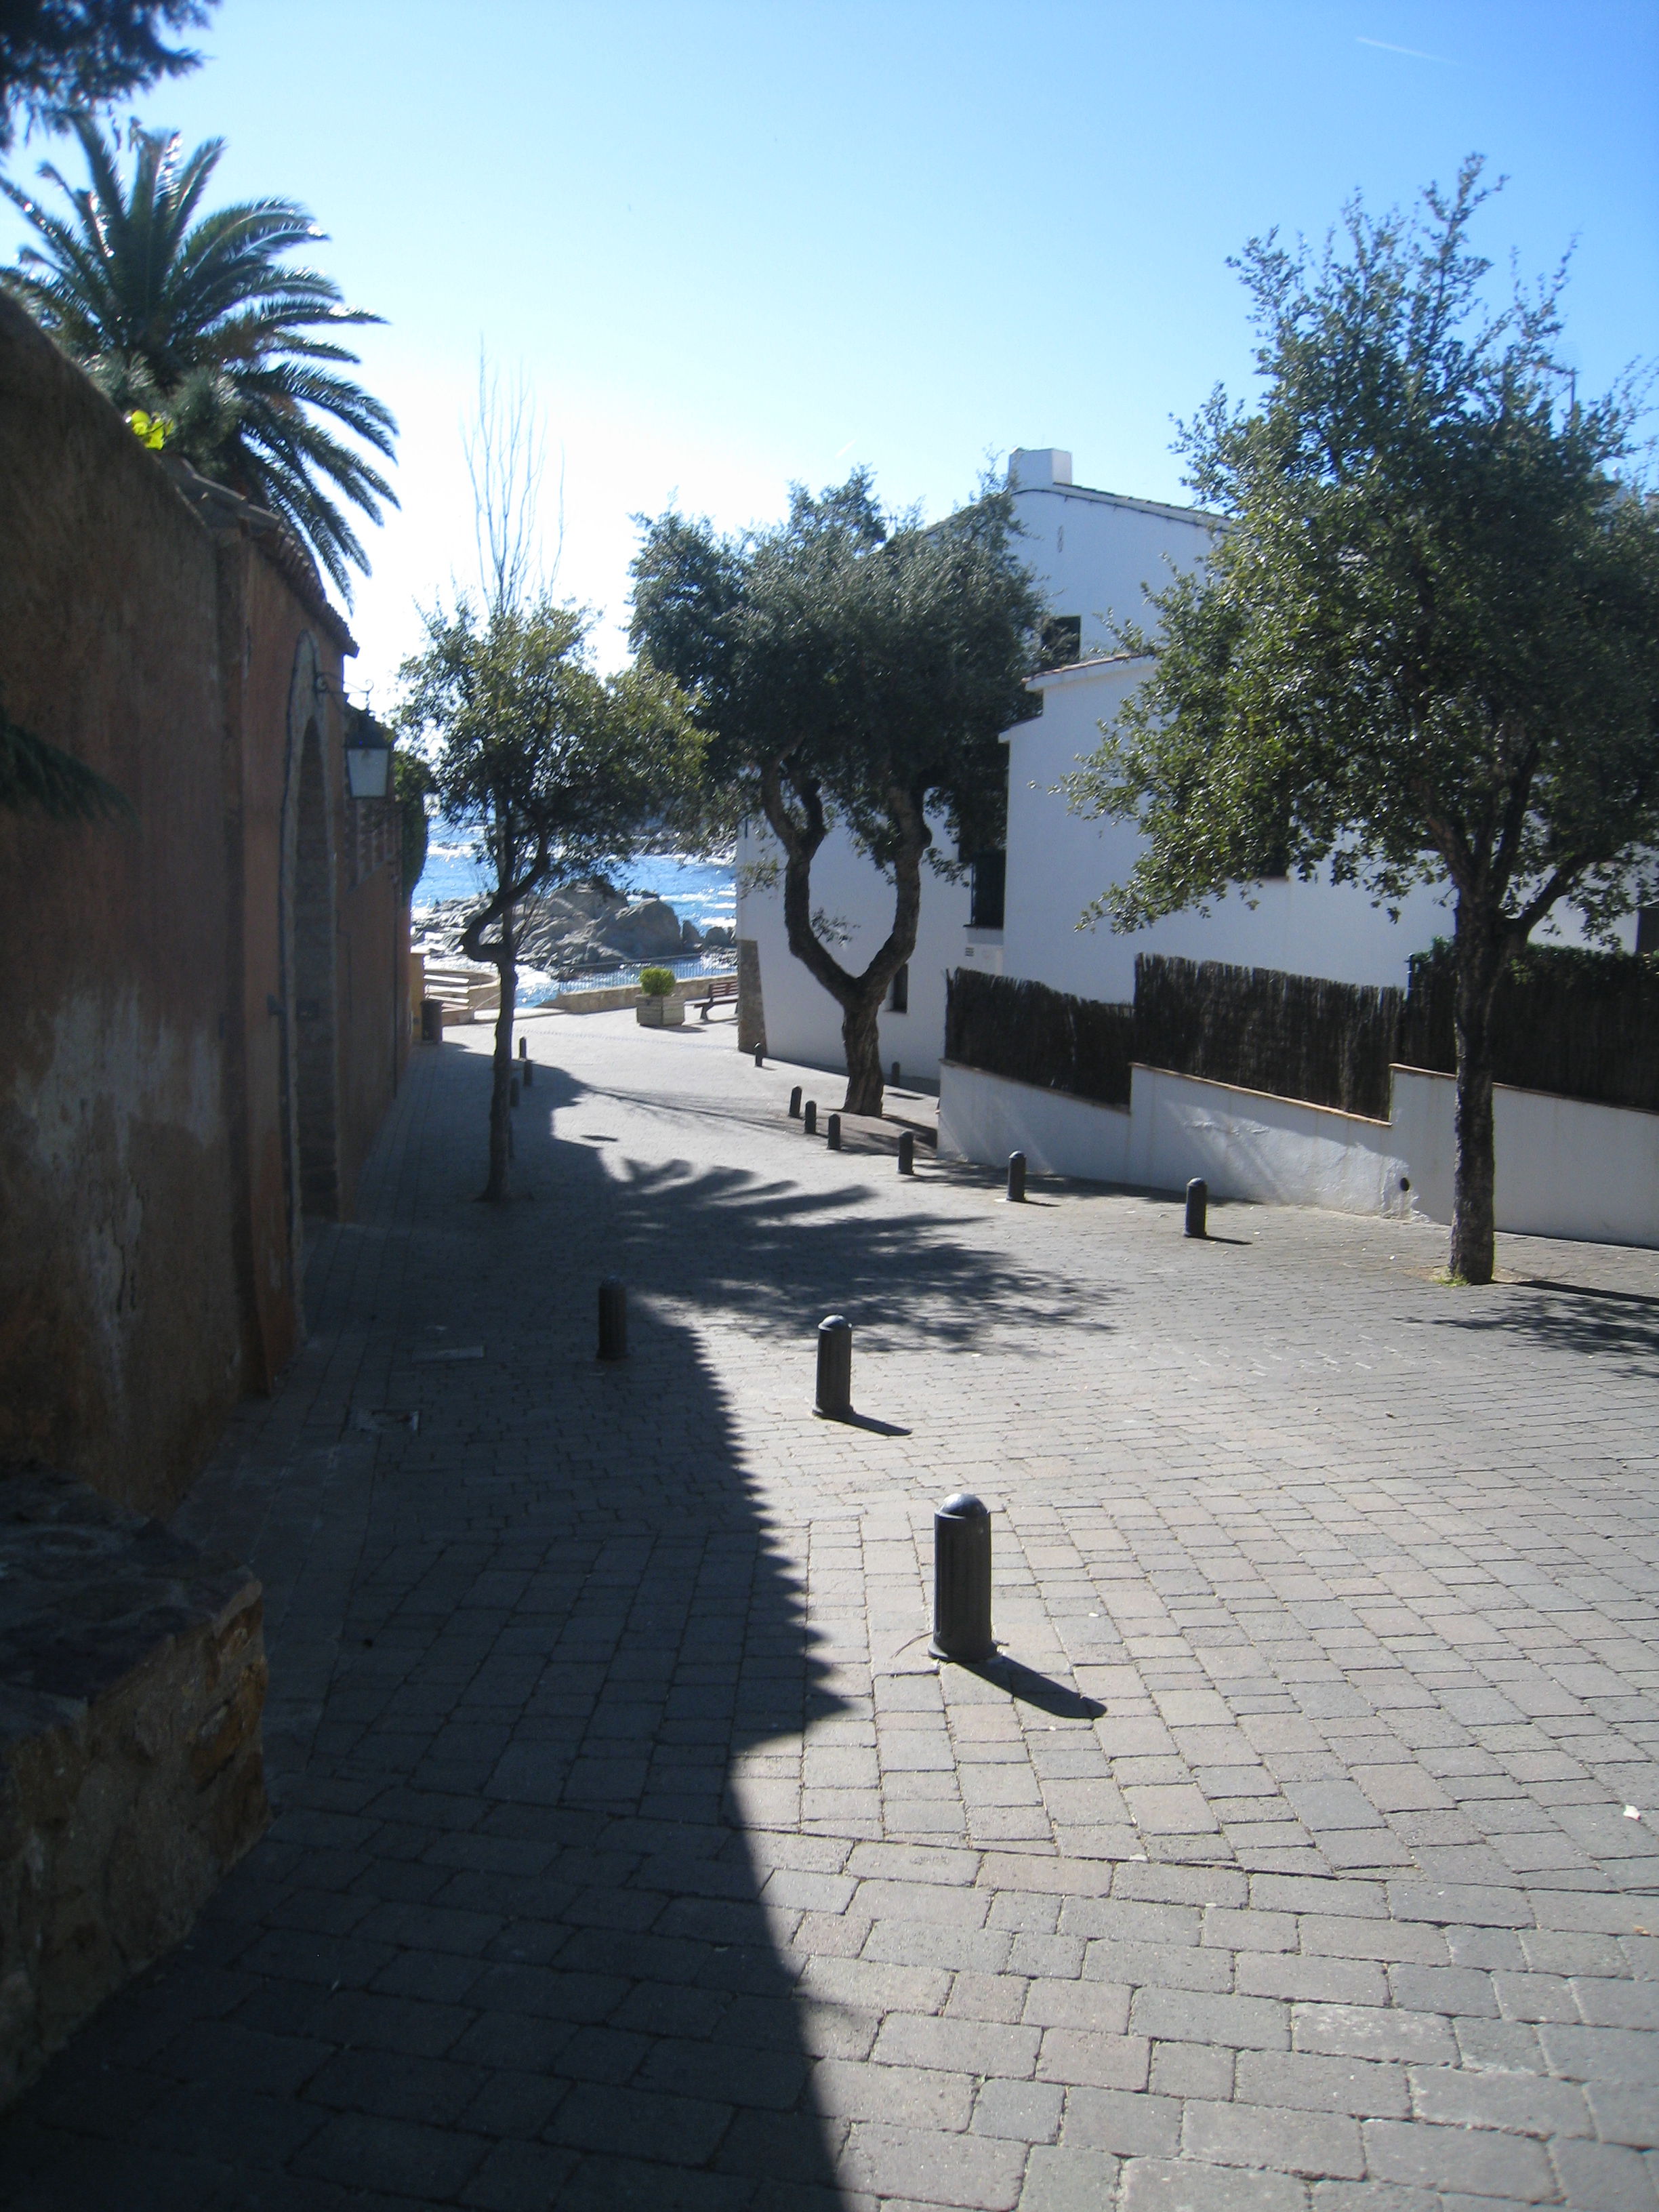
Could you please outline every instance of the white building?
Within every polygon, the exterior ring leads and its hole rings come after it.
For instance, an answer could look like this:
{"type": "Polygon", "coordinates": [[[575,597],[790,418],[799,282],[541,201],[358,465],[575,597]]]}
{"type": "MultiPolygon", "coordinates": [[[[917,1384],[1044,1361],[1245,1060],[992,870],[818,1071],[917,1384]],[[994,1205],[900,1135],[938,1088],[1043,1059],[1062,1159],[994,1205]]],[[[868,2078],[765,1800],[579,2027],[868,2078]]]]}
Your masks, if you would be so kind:
{"type": "MultiPolygon", "coordinates": [[[[1078,925],[1089,903],[1129,872],[1140,844],[1133,824],[1091,822],[1073,814],[1055,786],[1099,744],[1100,731],[1146,673],[1146,663],[1113,655],[1114,623],[1146,616],[1146,593],[1204,556],[1217,522],[1204,512],[1134,500],[1073,484],[1067,453],[1016,450],[1009,474],[1030,566],[1053,611],[1050,635],[1066,661],[1031,680],[1042,713],[1011,731],[1006,881],[999,912],[993,868],[981,869],[979,913],[969,883],[945,881],[925,867],[917,947],[896,997],[881,1018],[883,1064],[899,1063],[906,1080],[936,1079],[943,1050],[946,975],[958,966],[979,965],[1091,999],[1122,1002],[1133,998],[1135,955],[1146,951],[1308,974],[1347,982],[1404,985],[1409,957],[1451,929],[1449,892],[1422,888],[1406,900],[1397,923],[1357,887],[1282,878],[1228,894],[1209,913],[1172,915],[1130,935],[1078,925]]],[[[773,840],[751,828],[738,843],[738,935],[756,947],[769,1051],[805,1066],[842,1068],[840,1008],[789,951],[783,925],[781,867],[776,882],[745,887],[745,870],[776,854],[773,840]]],[[[844,966],[862,967],[891,927],[892,888],[839,830],[826,840],[813,864],[813,907],[839,939],[833,948],[844,966]]],[[[1571,914],[1539,934],[1577,941],[1571,914]]],[[[1631,916],[1623,933],[1633,945],[1638,924],[1631,916]]]]}

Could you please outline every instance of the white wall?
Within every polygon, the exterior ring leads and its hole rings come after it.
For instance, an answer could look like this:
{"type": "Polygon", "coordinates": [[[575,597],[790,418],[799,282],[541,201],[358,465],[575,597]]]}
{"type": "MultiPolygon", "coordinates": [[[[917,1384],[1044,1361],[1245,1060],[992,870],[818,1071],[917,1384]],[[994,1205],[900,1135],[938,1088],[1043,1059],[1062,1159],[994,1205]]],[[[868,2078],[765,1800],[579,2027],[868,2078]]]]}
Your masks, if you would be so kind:
{"type": "MultiPolygon", "coordinates": [[[[751,822],[740,836],[737,850],[738,936],[754,939],[757,948],[769,1053],[810,1066],[844,1071],[840,1006],[789,951],[783,918],[781,854],[769,831],[751,822]],[[775,888],[744,891],[744,871],[768,854],[779,860],[779,878],[775,888]]],[[[905,1080],[936,1080],[943,1043],[946,974],[962,959],[969,896],[969,884],[940,878],[925,864],[916,949],[909,963],[908,1012],[882,1012],[879,1025],[884,1071],[898,1060],[905,1080]]],[[[820,849],[812,866],[813,909],[848,925],[848,939],[829,947],[841,964],[854,971],[863,968],[888,935],[892,921],[894,888],[841,832],[834,832],[820,849]]]]}
{"type": "Polygon", "coordinates": [[[1235,890],[1215,904],[1208,919],[1192,912],[1167,918],[1131,935],[1118,934],[1107,922],[1080,930],[1079,919],[1091,900],[1128,875],[1143,842],[1132,823],[1091,822],[1072,813],[1054,787],[1099,744],[1101,723],[1109,722],[1149,672],[1146,660],[1115,659],[1059,672],[1035,679],[1043,714],[1010,733],[1007,915],[1004,945],[1004,972],[1088,998],[1121,1002],[1133,998],[1134,959],[1140,951],[1289,971],[1356,983],[1405,985],[1408,957],[1450,931],[1453,921],[1440,893],[1425,888],[1410,896],[1397,925],[1354,887],[1291,879],[1263,884],[1249,895],[1235,890]]]}
{"type": "Polygon", "coordinates": [[[1188,568],[1204,557],[1210,544],[1215,520],[1201,510],[1140,501],[1071,483],[1071,454],[1054,449],[1016,449],[1010,459],[1009,475],[1021,553],[1054,615],[1080,617],[1084,656],[1112,650],[1115,623],[1128,620],[1145,624],[1150,617],[1147,593],[1164,590],[1176,568],[1188,568]]]}
{"type": "MultiPolygon", "coordinates": [[[[1231,1086],[1135,1066],[1129,1109],[1108,1107],[946,1062],[940,1087],[939,1155],[1000,1168],[1012,1150],[1024,1151],[1030,1171],[1172,1191],[1202,1176],[1214,1196],[1449,1224],[1451,1218],[1455,1085],[1452,1077],[1401,1067],[1393,1070],[1392,1120],[1387,1124],[1231,1086]]],[[[1507,1231],[1659,1248],[1659,1115],[1497,1085],[1494,1095],[1497,1226],[1507,1231]]]]}

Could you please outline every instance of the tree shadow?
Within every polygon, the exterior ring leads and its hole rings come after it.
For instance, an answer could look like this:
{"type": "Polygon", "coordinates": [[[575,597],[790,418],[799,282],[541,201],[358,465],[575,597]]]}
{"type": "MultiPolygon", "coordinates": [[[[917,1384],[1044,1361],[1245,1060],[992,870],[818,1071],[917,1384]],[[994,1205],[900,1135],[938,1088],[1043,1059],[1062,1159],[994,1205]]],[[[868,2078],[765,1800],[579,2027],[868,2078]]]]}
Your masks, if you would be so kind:
{"type": "MultiPolygon", "coordinates": [[[[1650,1378],[1659,1367],[1659,1295],[1568,1283],[1548,1278],[1528,1278],[1481,1292],[1480,1310],[1436,1316],[1421,1325],[1480,1334],[1502,1333],[1521,1336],[1540,1348],[1607,1359],[1628,1376],[1650,1378]]],[[[1478,1295],[1460,1290],[1459,1300],[1478,1295]]]]}
{"type": "MultiPolygon", "coordinates": [[[[489,1068],[481,1056],[418,1059],[319,1290],[313,1341],[288,1385],[296,1412],[259,1474],[275,1499],[252,1564],[276,1574],[284,1478],[306,1450],[372,1456],[361,1525],[313,1531],[300,1589],[271,1632],[272,1691],[304,1717],[275,1734],[274,1829],[220,1889],[187,1945],[125,1990],[62,2052],[0,2131],[0,2156],[14,2212],[105,2203],[125,2212],[270,2212],[556,2203],[562,2209],[834,2207],[839,2134],[811,2098],[816,2013],[797,1998],[805,1862],[784,1778],[747,1832],[732,1794],[732,1771],[831,1714],[868,1709],[868,1680],[830,1668],[815,1647],[795,1567],[769,1532],[725,1396],[693,1330],[647,1299],[623,1365],[595,1360],[596,1284],[624,1258],[634,1286],[761,1314],[764,1272],[793,1252],[794,1308],[813,1318],[828,1283],[898,1304],[896,1234],[848,1238],[805,1194],[738,1172],[632,1170],[520,1113],[517,1171],[536,1201],[480,1208],[473,1200],[489,1068]],[[484,1357],[445,1362],[425,1355],[458,1344],[484,1357]]],[[[975,1287],[938,1240],[927,1270],[929,1326],[943,1329],[975,1287]]],[[[544,1063],[530,1100],[555,1108],[584,1094],[544,1063]]]]}

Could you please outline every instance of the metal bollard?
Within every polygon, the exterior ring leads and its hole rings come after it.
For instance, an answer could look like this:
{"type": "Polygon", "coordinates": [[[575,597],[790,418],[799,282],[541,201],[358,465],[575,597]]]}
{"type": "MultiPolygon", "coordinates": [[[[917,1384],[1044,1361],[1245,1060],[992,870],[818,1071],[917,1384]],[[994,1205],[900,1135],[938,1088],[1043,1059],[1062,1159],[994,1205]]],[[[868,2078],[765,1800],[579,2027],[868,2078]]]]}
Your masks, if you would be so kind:
{"type": "Polygon", "coordinates": [[[1026,1155],[1018,1150],[1008,1157],[1006,1196],[1008,1202],[1024,1202],[1026,1195],[1026,1155]]]}
{"type": "Polygon", "coordinates": [[[764,1068],[764,1049],[763,1046],[757,1044],[755,1048],[753,1057],[754,1064],[757,1068],[764,1068]]]}
{"type": "Polygon", "coordinates": [[[625,1283],[615,1277],[602,1279],[598,1289],[598,1358],[601,1361],[619,1361],[627,1358],[627,1297],[625,1283]]]}
{"type": "Polygon", "coordinates": [[[526,1057],[522,1070],[523,1083],[526,1089],[533,1085],[533,1073],[535,1063],[526,1057]]]}
{"type": "Polygon", "coordinates": [[[827,1116],[826,1133],[828,1149],[839,1152],[842,1148],[842,1125],[839,1113],[832,1112],[827,1116]]]}
{"type": "Polygon", "coordinates": [[[823,1418],[844,1419],[851,1411],[852,1325],[841,1316],[830,1316],[819,1323],[817,1342],[815,1412],[823,1418]]]}
{"type": "Polygon", "coordinates": [[[527,1057],[527,1040],[521,1035],[518,1041],[518,1056],[521,1061],[527,1057]]]}
{"type": "Polygon", "coordinates": [[[891,1064],[891,1073],[890,1079],[892,1084],[896,1086],[901,1085],[901,1062],[896,1059],[891,1064]]]}
{"type": "Polygon", "coordinates": [[[788,1113],[790,1118],[799,1118],[801,1113],[802,1099],[801,1085],[793,1086],[789,1102],[788,1113]]]}
{"type": "Polygon", "coordinates": [[[992,1631],[992,1538],[989,1510],[981,1498],[964,1492],[949,1498],[935,1512],[934,1625],[929,1651],[941,1660],[969,1664],[982,1663],[995,1655],[992,1631]]]}
{"type": "Polygon", "coordinates": [[[810,1099],[805,1102],[802,1110],[803,1131],[810,1136],[816,1133],[816,1121],[817,1113],[816,1102],[810,1099]]]}
{"type": "Polygon", "coordinates": [[[439,998],[422,998],[420,1011],[420,1032],[422,1042],[441,1044],[443,1041],[443,1003],[439,998]]]}
{"type": "Polygon", "coordinates": [[[914,1176],[915,1146],[915,1142],[914,1131],[905,1130],[901,1133],[898,1143],[897,1172],[902,1176],[914,1176]]]}
{"type": "Polygon", "coordinates": [[[511,1108],[517,1109],[520,1100],[520,1082],[518,1075],[514,1074],[510,1078],[509,1091],[509,1103],[511,1108]]]}
{"type": "Polygon", "coordinates": [[[1204,1179],[1192,1179],[1186,1188],[1184,1235],[1188,1237],[1202,1239],[1206,1237],[1207,1184],[1204,1179]]]}

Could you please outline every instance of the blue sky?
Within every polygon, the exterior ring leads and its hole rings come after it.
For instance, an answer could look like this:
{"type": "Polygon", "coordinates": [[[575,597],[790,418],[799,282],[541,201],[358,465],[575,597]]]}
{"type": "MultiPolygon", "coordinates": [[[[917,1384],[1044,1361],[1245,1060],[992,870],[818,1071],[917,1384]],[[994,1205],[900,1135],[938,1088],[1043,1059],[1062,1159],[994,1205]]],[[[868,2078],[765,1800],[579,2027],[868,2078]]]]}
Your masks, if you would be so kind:
{"type": "MultiPolygon", "coordinates": [[[[1476,149],[1511,180],[1483,222],[1486,250],[1537,271],[1578,241],[1568,301],[1570,350],[1588,390],[1659,348],[1659,6],[1652,0],[224,0],[204,35],[204,69],[136,104],[142,121],[228,138],[222,198],[277,191],[304,200],[331,236],[318,258],[388,326],[363,334],[364,377],[401,418],[400,514],[368,538],[375,573],[357,589],[358,687],[389,705],[397,662],[416,636],[415,605],[471,570],[471,514],[459,438],[481,345],[533,382],[550,427],[549,539],[562,449],[566,525],[559,589],[602,611],[601,656],[617,658],[634,514],[678,501],[732,527],[777,514],[792,478],[820,484],[866,464],[889,501],[942,510],[1013,444],[1071,447],[1079,481],[1147,497],[1182,499],[1170,428],[1219,380],[1248,388],[1249,336],[1230,252],[1270,225],[1321,235],[1356,186],[1376,205],[1408,198],[1476,149]]],[[[37,140],[10,163],[21,180],[52,147],[37,140]]]]}

